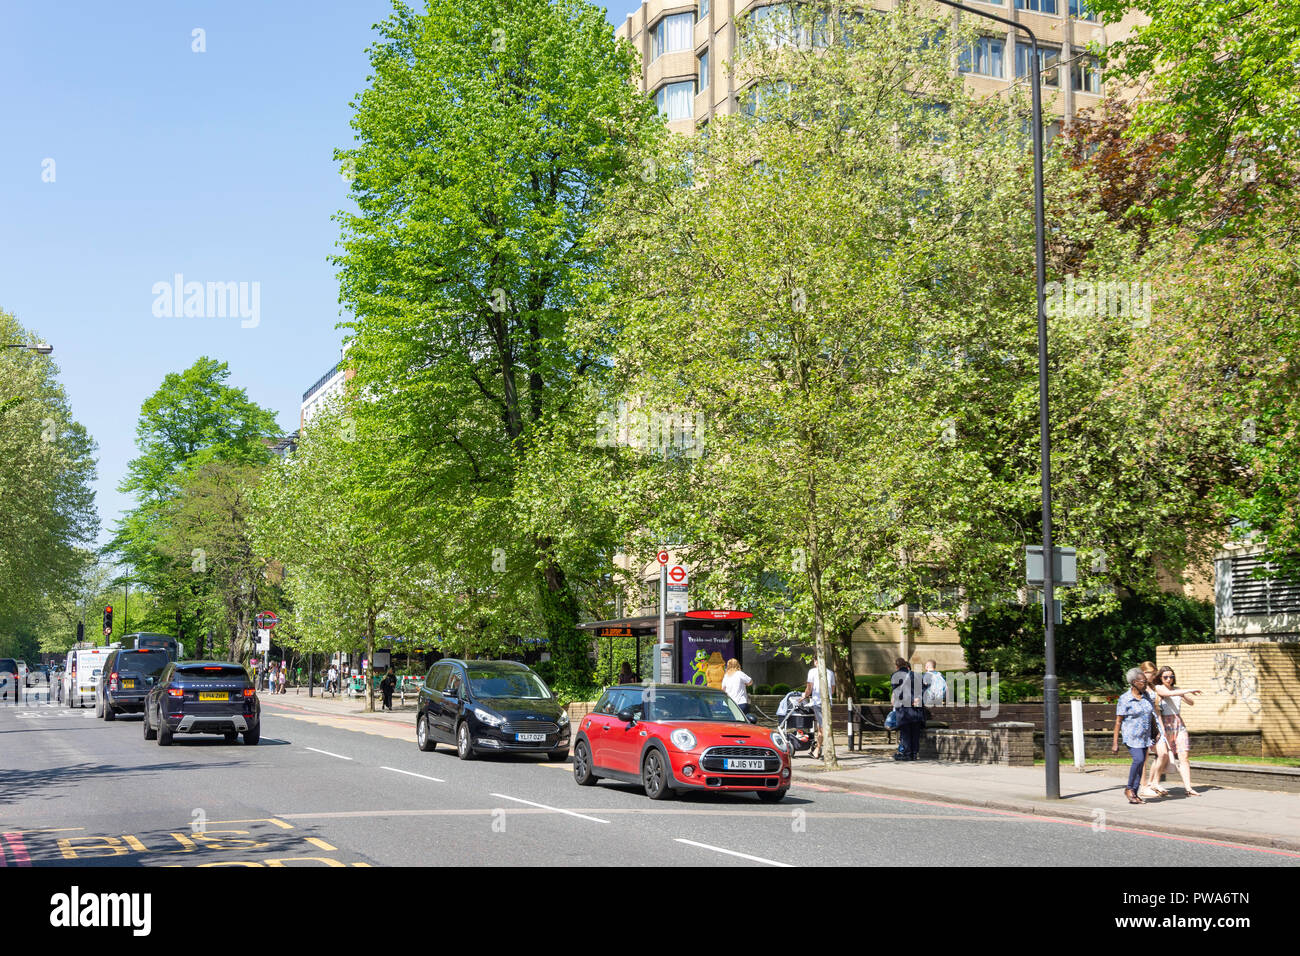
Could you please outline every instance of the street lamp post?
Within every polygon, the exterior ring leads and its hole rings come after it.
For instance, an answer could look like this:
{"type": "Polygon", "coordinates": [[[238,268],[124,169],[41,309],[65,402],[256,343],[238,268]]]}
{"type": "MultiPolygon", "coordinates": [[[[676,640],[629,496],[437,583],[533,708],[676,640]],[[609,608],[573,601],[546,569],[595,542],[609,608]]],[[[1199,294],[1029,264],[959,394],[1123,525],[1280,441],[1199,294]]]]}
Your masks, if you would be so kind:
{"type": "Polygon", "coordinates": [[[1042,111],[1039,48],[1035,34],[1021,23],[950,0],[937,0],[943,5],[1010,26],[1026,36],[1031,46],[1032,135],[1036,256],[1036,298],[1037,302],[1040,424],[1045,633],[1044,716],[1044,751],[1046,768],[1046,796],[1050,799],[1060,799],[1059,763],[1059,693],[1055,656],[1054,554],[1052,528],[1048,394],[1047,318],[1045,304],[1045,250],[1042,111]]]}
{"type": "Polygon", "coordinates": [[[34,345],[30,345],[22,343],[16,343],[14,344],[7,344],[2,347],[7,348],[13,348],[26,349],[41,354],[47,355],[52,353],[53,347],[47,343],[38,343],[34,345]]]}

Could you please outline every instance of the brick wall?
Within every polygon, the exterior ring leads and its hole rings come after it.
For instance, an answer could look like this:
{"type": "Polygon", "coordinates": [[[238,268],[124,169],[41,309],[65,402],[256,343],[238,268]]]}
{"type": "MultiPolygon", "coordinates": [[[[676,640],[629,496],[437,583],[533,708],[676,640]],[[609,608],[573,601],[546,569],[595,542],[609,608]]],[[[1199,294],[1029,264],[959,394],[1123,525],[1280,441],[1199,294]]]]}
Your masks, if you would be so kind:
{"type": "Polygon", "coordinates": [[[1300,756],[1300,645],[1265,642],[1232,642],[1214,644],[1163,646],[1157,648],[1157,665],[1174,667],[1179,688],[1200,688],[1203,692],[1191,706],[1184,706],[1182,713],[1190,731],[1258,731],[1261,735],[1263,756],[1300,756]]]}
{"type": "MultiPolygon", "coordinates": [[[[1241,732],[1197,732],[1189,734],[1189,742],[1192,755],[1211,754],[1257,757],[1262,756],[1261,735],[1256,731],[1241,732]]],[[[1091,731],[1084,734],[1084,759],[1091,757],[1110,757],[1113,732],[1091,731]]],[[[1062,734],[1060,742],[1060,760],[1064,763],[1074,763],[1073,734],[1062,734]]],[[[1043,735],[1040,731],[1035,733],[1034,742],[1035,759],[1043,759],[1043,735]]],[[[1119,754],[1126,757],[1127,753],[1121,740],[1119,754]]]]}
{"type": "Polygon", "coordinates": [[[927,729],[924,734],[919,756],[948,761],[997,764],[1008,766],[1032,766],[1034,758],[1033,728],[1031,724],[1018,722],[996,723],[987,729],[927,729]]]}

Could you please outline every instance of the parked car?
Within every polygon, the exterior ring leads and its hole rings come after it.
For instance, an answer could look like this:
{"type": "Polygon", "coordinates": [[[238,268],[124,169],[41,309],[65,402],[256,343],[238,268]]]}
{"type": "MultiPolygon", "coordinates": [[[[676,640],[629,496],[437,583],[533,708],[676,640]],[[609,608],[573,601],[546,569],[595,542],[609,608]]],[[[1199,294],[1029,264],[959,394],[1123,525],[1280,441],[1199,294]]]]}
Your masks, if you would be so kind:
{"type": "Polygon", "coordinates": [[[584,718],[574,736],[573,769],[576,784],[589,787],[604,777],[641,784],[652,800],[666,799],[681,791],[754,791],[761,801],[774,803],[786,796],[792,779],[787,746],[780,731],[754,726],[725,692],[712,688],[678,684],[617,685],[606,690],[591,713],[584,718]]]}
{"type": "Polygon", "coordinates": [[[511,661],[478,661],[442,660],[431,667],[419,692],[416,721],[418,749],[432,752],[440,742],[454,745],[461,760],[468,760],[483,752],[542,752],[554,761],[567,759],[571,732],[567,713],[540,677],[525,665],[511,661]]]}
{"type": "Polygon", "coordinates": [[[167,651],[162,649],[138,650],[117,649],[111,652],[104,663],[97,685],[96,704],[96,715],[110,722],[119,714],[143,712],[145,699],[149,689],[156,683],[170,659],[167,651]]]}
{"type": "Polygon", "coordinates": [[[168,663],[145,699],[143,727],[145,740],[156,740],[160,746],[171,746],[175,734],[221,734],[232,744],[242,732],[245,744],[256,745],[260,738],[260,702],[248,673],[241,665],[227,662],[199,660],[168,663]]]}
{"type": "Polygon", "coordinates": [[[19,697],[18,686],[19,673],[17,660],[12,658],[0,658],[0,700],[17,700],[19,697]]]}

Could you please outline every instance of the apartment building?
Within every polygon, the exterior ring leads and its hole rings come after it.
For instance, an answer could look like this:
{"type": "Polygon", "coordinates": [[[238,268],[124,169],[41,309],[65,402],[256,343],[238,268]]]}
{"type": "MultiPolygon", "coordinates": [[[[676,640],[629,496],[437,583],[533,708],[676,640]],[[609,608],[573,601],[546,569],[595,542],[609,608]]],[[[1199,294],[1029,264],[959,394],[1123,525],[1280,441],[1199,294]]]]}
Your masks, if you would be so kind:
{"type": "MultiPolygon", "coordinates": [[[[646,0],[614,33],[629,42],[641,53],[640,89],[654,97],[672,132],[697,132],[715,117],[740,111],[746,90],[730,66],[736,55],[738,19],[779,15],[787,5],[764,0],[646,0]]],[[[1098,104],[1104,94],[1103,81],[1096,56],[1088,52],[1089,43],[1103,47],[1128,34],[1136,17],[1106,25],[1087,9],[1085,0],[971,0],[971,6],[987,7],[990,13],[1024,24],[1039,39],[1045,124],[1049,138],[1081,110],[1098,104]]],[[[1028,82],[1032,50],[1016,29],[976,17],[980,37],[970,49],[954,49],[954,69],[961,71],[972,91],[992,95],[1028,82]]],[[[885,11],[896,4],[887,0],[873,5],[885,11]]],[[[952,10],[958,18],[972,16],[952,10]]]]}

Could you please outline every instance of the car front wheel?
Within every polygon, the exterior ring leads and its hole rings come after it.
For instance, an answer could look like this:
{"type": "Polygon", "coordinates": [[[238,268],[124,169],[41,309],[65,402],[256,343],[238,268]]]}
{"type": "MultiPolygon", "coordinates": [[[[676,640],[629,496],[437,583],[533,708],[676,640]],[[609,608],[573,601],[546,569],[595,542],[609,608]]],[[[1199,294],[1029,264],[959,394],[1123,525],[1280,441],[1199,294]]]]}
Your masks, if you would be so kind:
{"type": "Polygon", "coordinates": [[[668,782],[669,771],[662,755],[657,749],[651,749],[646,754],[643,765],[642,779],[644,788],[648,797],[653,800],[659,800],[670,799],[674,794],[668,782]]]}
{"type": "Polygon", "coordinates": [[[575,782],[580,786],[592,786],[599,780],[594,773],[588,744],[584,741],[579,741],[575,746],[573,752],[573,770],[575,782]]]}
{"type": "Polygon", "coordinates": [[[475,756],[472,744],[468,723],[463,721],[459,725],[457,733],[457,751],[458,757],[462,760],[472,760],[475,756]]]}

